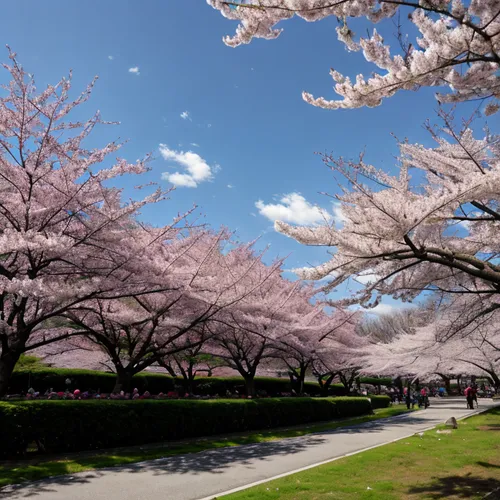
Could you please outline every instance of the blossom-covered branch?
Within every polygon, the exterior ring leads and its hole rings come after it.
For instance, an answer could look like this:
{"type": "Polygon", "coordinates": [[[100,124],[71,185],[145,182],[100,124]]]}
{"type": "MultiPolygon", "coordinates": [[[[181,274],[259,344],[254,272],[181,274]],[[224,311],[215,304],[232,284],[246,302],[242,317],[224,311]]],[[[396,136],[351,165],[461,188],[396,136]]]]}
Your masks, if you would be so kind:
{"type": "MultiPolygon", "coordinates": [[[[392,96],[399,90],[415,90],[423,86],[447,87],[451,92],[437,94],[441,102],[454,102],[493,97],[498,98],[500,94],[500,79],[498,72],[500,61],[500,9],[496,0],[474,0],[467,2],[460,0],[428,0],[421,2],[402,0],[255,0],[241,1],[207,0],[210,5],[220,11],[226,18],[239,21],[235,36],[226,36],[223,42],[233,47],[249,43],[255,38],[275,39],[283,32],[275,27],[280,22],[298,16],[310,22],[333,16],[340,20],[340,26],[336,28],[337,36],[349,51],[362,51],[366,60],[376,65],[381,71],[368,78],[357,75],[355,81],[333,69],[330,74],[335,82],[334,90],[342,99],[330,100],[323,97],[314,97],[308,92],[303,93],[304,100],[313,105],[328,109],[368,107],[378,106],[384,98],[392,96]],[[374,24],[392,17],[399,11],[409,17],[407,32],[416,27],[420,34],[414,41],[403,35],[398,35],[401,51],[395,52],[375,29],[369,38],[357,37],[348,24],[351,18],[365,18],[374,24]]],[[[496,101],[488,106],[486,112],[491,113],[499,109],[496,101]]]]}

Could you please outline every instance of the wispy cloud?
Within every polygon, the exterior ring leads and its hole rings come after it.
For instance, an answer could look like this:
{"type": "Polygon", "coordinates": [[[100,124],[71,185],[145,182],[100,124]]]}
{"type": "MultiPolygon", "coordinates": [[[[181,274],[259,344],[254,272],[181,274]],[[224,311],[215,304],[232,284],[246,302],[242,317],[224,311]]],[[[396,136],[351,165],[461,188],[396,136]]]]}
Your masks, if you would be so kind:
{"type": "Polygon", "coordinates": [[[230,184],[229,185],[228,183],[227,188],[232,189],[234,186],[230,184]]]}
{"type": "Polygon", "coordinates": [[[212,125],[210,122],[207,126],[207,128],[211,128],[212,126],[212,125]]]}
{"type": "Polygon", "coordinates": [[[138,76],[139,75],[140,75],[139,67],[135,66],[137,67],[132,67],[128,69],[128,72],[134,74],[138,76]]]}
{"type": "Polygon", "coordinates": [[[278,203],[272,203],[267,204],[260,200],[254,203],[260,214],[273,221],[279,220],[292,223],[310,225],[331,219],[331,214],[317,206],[312,204],[305,199],[300,193],[294,192],[282,196],[278,203]]]}
{"type": "Polygon", "coordinates": [[[110,55],[108,55],[108,59],[111,60],[115,59],[114,58],[114,56],[110,55]]]}
{"type": "Polygon", "coordinates": [[[192,121],[189,111],[188,112],[187,110],[180,113],[180,117],[185,120],[189,120],[192,121]]]}
{"type": "Polygon", "coordinates": [[[191,146],[196,147],[200,147],[199,144],[195,143],[190,143],[191,146]]]}
{"type": "Polygon", "coordinates": [[[332,203],[333,209],[334,219],[337,225],[342,225],[346,222],[347,218],[346,217],[342,211],[342,206],[340,202],[334,202],[332,203]]]}
{"type": "Polygon", "coordinates": [[[369,271],[364,272],[366,273],[357,276],[353,279],[358,282],[365,285],[369,283],[372,283],[381,278],[382,277],[369,271]]]}
{"type": "Polygon", "coordinates": [[[170,161],[178,166],[183,168],[185,172],[178,172],[173,173],[165,172],[162,175],[162,179],[166,180],[179,187],[185,187],[196,188],[200,183],[211,180],[214,174],[220,167],[216,164],[213,168],[198,154],[191,151],[176,151],[169,148],[164,144],[159,144],[159,150],[161,155],[165,160],[170,161]]]}

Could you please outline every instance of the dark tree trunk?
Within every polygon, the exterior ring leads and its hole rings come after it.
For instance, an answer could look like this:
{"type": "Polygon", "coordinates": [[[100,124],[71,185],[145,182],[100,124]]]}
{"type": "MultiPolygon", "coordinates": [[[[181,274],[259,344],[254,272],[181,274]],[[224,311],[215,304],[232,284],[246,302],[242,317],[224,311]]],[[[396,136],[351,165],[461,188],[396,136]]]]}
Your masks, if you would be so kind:
{"type": "Polygon", "coordinates": [[[305,377],[308,365],[302,363],[298,369],[289,369],[289,376],[292,389],[294,389],[298,395],[303,395],[304,389],[305,377]]]}
{"type": "Polygon", "coordinates": [[[255,388],[255,384],[254,375],[248,375],[248,374],[244,376],[246,391],[247,396],[254,398],[256,394],[255,388]]]}
{"type": "Polygon", "coordinates": [[[125,393],[130,392],[131,388],[132,380],[134,373],[124,368],[119,368],[121,369],[117,369],[117,375],[115,385],[113,389],[113,393],[119,393],[123,390],[125,393]]]}
{"type": "Polygon", "coordinates": [[[397,377],[394,382],[394,383],[398,390],[399,394],[399,400],[402,401],[404,396],[403,383],[401,377],[397,377]]]}
{"type": "Polygon", "coordinates": [[[0,358],[0,397],[6,396],[8,389],[12,373],[21,354],[14,351],[10,351],[4,355],[0,358]]]}
{"type": "Polygon", "coordinates": [[[299,395],[303,396],[304,392],[305,374],[306,370],[301,368],[299,376],[299,395]]]}
{"type": "Polygon", "coordinates": [[[187,370],[183,370],[183,374],[185,390],[187,394],[192,395],[194,392],[194,381],[196,374],[194,370],[193,366],[190,365],[187,370]]]}
{"type": "Polygon", "coordinates": [[[492,377],[494,384],[495,389],[495,393],[497,393],[500,388],[500,379],[497,375],[492,373],[492,377]]]}
{"type": "Polygon", "coordinates": [[[331,384],[333,380],[335,375],[331,374],[325,379],[324,380],[324,376],[318,376],[318,382],[320,386],[322,396],[328,396],[328,391],[331,384]]]}
{"type": "Polygon", "coordinates": [[[351,394],[352,385],[353,381],[351,377],[341,374],[339,374],[339,376],[340,380],[344,387],[346,391],[346,394],[349,395],[351,394]]]}

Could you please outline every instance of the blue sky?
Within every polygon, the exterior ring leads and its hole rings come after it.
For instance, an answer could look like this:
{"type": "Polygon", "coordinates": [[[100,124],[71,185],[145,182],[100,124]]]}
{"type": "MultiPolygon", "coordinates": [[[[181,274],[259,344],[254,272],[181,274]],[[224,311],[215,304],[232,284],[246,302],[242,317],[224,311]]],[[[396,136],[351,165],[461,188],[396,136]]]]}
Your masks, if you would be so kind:
{"type": "MultiPolygon", "coordinates": [[[[248,46],[232,49],[222,43],[222,36],[234,31],[235,26],[201,0],[150,0],[146,2],[123,0],[76,2],[50,0],[8,2],[2,7],[3,19],[1,41],[10,45],[27,71],[35,74],[39,88],[56,81],[73,68],[75,90],[83,89],[95,75],[100,75],[92,99],[76,113],[83,118],[100,109],[104,119],[122,122],[118,126],[98,128],[91,142],[96,146],[118,137],[128,141],[120,154],[132,161],[152,152],[155,158],[148,179],[168,186],[167,179],[197,187],[178,187],[168,203],[146,209],[142,217],[160,225],[197,203],[205,221],[216,227],[224,225],[237,231],[243,241],[261,236],[261,245],[270,244],[269,258],[291,254],[286,268],[318,263],[325,259],[325,249],[305,247],[272,231],[272,221],[260,213],[256,203],[275,204],[286,195],[300,204],[299,194],[311,203],[332,211],[331,200],[318,192],[336,193],[337,189],[334,180],[315,152],[332,152],[347,157],[355,157],[365,148],[367,160],[383,168],[392,168],[397,150],[391,132],[416,142],[429,142],[422,125],[425,119],[434,115],[436,104],[432,91],[425,89],[417,93],[400,93],[375,109],[327,111],[309,106],[300,99],[302,90],[330,98],[335,97],[328,71],[332,67],[352,77],[361,72],[368,73],[375,69],[364,61],[361,54],[348,53],[336,39],[334,19],[311,24],[297,19],[284,23],[284,33],[275,41],[256,40],[248,46]],[[194,161],[195,178],[187,178],[181,160],[194,161]],[[201,158],[183,154],[190,151],[201,158]]],[[[132,186],[139,184],[135,178],[123,180],[126,195],[133,195],[132,186]]],[[[389,37],[396,29],[389,23],[382,31],[389,37]]],[[[271,218],[275,210],[268,207],[265,211],[271,218]]]]}

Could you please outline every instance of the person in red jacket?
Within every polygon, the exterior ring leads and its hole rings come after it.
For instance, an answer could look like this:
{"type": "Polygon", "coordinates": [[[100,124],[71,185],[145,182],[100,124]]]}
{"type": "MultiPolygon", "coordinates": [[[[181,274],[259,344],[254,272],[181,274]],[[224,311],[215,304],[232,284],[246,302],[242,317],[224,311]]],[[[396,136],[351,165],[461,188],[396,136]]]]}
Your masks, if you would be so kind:
{"type": "Polygon", "coordinates": [[[470,409],[474,409],[473,403],[474,401],[473,389],[470,385],[465,389],[464,394],[466,398],[467,404],[467,408],[470,409]]]}

